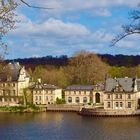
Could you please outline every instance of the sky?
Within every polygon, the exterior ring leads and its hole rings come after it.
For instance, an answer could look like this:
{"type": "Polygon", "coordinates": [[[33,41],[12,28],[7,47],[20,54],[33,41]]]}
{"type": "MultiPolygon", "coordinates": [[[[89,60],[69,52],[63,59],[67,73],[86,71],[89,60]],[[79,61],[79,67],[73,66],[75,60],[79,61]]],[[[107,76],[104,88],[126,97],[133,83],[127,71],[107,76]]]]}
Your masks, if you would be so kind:
{"type": "Polygon", "coordinates": [[[56,56],[66,55],[71,56],[79,51],[84,50],[91,52],[102,54],[113,54],[140,55],[140,35],[133,35],[126,38],[122,40],[113,47],[110,46],[111,40],[118,34],[122,32],[122,25],[128,24],[131,20],[129,16],[130,11],[136,9],[140,0],[24,0],[30,4],[30,5],[53,8],[48,10],[30,8],[23,4],[18,1],[17,1],[19,5],[15,12],[17,16],[15,17],[19,23],[16,23],[16,29],[12,30],[6,35],[4,39],[8,46],[8,53],[6,56],[7,59],[23,58],[36,57],[40,57],[49,55],[56,56]]]}

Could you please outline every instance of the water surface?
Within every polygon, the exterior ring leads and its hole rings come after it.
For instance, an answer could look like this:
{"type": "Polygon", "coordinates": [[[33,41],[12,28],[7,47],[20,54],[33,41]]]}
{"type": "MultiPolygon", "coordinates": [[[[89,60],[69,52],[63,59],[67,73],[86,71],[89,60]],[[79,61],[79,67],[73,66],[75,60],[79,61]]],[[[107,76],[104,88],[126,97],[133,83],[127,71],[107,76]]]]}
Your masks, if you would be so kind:
{"type": "Polygon", "coordinates": [[[50,113],[34,113],[36,114],[28,113],[22,114],[16,113],[0,113],[0,140],[140,140],[140,117],[115,118],[96,118],[84,117],[80,116],[75,113],[52,113],[48,112],[50,113]]]}

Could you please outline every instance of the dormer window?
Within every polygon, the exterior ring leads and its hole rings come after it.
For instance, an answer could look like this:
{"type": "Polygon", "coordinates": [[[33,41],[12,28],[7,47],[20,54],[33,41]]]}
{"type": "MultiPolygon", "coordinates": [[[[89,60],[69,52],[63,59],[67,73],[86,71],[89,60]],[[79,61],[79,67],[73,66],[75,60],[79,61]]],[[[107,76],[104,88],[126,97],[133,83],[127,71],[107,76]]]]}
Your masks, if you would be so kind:
{"type": "Polygon", "coordinates": [[[124,90],[122,86],[120,85],[116,85],[114,89],[114,92],[123,92],[124,90]]]}
{"type": "Polygon", "coordinates": [[[8,76],[7,79],[7,81],[12,81],[12,77],[10,76],[8,76]]]}

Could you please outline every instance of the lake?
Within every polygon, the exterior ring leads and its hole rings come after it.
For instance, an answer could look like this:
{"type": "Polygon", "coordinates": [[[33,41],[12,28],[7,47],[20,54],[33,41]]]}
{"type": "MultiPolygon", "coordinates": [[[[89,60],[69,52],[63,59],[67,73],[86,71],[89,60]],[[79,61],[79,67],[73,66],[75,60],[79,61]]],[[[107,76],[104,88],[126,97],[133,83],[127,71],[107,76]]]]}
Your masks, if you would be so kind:
{"type": "Polygon", "coordinates": [[[109,118],[104,118],[84,117],[80,116],[75,113],[57,113],[49,112],[45,113],[46,112],[42,113],[8,113],[0,113],[0,140],[140,140],[140,117],[109,118]]]}

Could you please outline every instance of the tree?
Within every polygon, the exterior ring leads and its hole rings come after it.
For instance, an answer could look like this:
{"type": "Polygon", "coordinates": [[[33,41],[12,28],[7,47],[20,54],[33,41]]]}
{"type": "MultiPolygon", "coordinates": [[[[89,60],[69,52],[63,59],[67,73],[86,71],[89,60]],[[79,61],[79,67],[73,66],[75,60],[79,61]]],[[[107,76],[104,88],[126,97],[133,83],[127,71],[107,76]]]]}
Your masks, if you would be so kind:
{"type": "MultiPolygon", "coordinates": [[[[124,25],[122,26],[123,32],[119,34],[112,40],[111,45],[112,47],[114,45],[121,40],[126,37],[130,35],[136,34],[140,34],[140,11],[138,6],[138,10],[134,10],[130,13],[130,17],[131,21],[130,24],[124,25]]],[[[140,4],[139,5],[140,7],[140,4]]]]}
{"type": "Polygon", "coordinates": [[[57,96],[56,100],[56,104],[65,104],[66,103],[65,99],[59,99],[57,96]]]}
{"type": "Polygon", "coordinates": [[[0,46],[6,50],[7,45],[6,47],[5,43],[2,42],[2,38],[9,30],[13,29],[16,21],[14,18],[15,17],[15,13],[13,11],[17,6],[17,4],[13,1],[15,0],[1,0],[0,3],[0,46]]]}
{"type": "Polygon", "coordinates": [[[108,72],[108,66],[103,62],[101,60],[96,54],[83,51],[81,51],[74,56],[69,63],[69,66],[67,68],[67,72],[69,76],[69,78],[71,82],[71,84],[97,84],[95,83],[100,82],[104,81],[105,77],[105,76],[108,72]]]}

